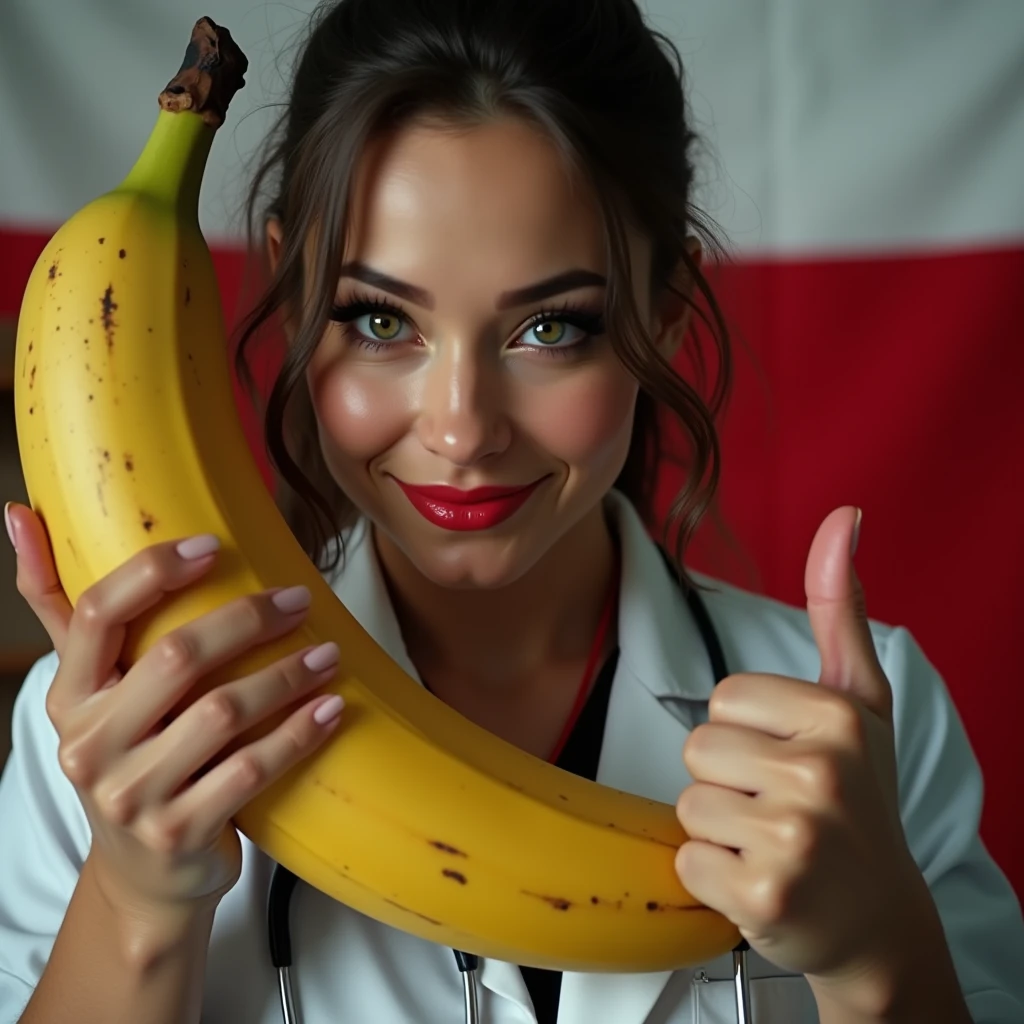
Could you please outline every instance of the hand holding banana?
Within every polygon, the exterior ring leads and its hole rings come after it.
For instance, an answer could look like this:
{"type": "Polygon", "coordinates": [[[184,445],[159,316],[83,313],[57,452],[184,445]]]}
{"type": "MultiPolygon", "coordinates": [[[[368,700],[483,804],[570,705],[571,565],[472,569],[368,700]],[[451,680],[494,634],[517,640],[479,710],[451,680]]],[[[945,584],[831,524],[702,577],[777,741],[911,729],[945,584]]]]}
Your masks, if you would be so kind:
{"type": "Polygon", "coordinates": [[[894,989],[896,972],[924,937],[941,937],[941,927],[928,888],[907,846],[899,814],[892,690],[879,662],[866,617],[863,592],[851,560],[860,525],[857,511],[847,506],[830,514],[819,528],[806,561],[805,585],[810,622],[822,661],[819,683],[749,672],[723,679],[710,699],[708,723],[695,728],[684,747],[684,759],[694,781],[681,795],[676,811],[691,840],[682,846],[676,861],[681,880],[690,892],[737,923],[751,947],[782,968],[806,974],[818,996],[883,1004],[894,989]]]}
{"type": "Polygon", "coordinates": [[[126,630],[134,619],[166,596],[200,581],[216,561],[216,538],[201,537],[155,545],[140,552],[84,592],[73,610],[61,587],[44,527],[28,508],[11,504],[5,513],[18,556],[18,589],[48,631],[61,663],[47,696],[47,713],[59,737],[60,766],[75,788],[92,830],[91,867],[108,900],[138,916],[182,912],[215,904],[239,879],[242,849],[230,819],[253,796],[318,747],[339,723],[337,699],[317,692],[336,670],[338,649],[332,643],[298,652],[249,676],[218,687],[173,718],[169,713],[205,674],[257,646],[287,634],[305,620],[309,591],[287,589],[241,598],[209,612],[151,647],[125,674],[118,669],[126,630]],[[289,712],[283,723],[264,737],[223,758],[226,746],[247,728],[283,707],[289,712]]]}

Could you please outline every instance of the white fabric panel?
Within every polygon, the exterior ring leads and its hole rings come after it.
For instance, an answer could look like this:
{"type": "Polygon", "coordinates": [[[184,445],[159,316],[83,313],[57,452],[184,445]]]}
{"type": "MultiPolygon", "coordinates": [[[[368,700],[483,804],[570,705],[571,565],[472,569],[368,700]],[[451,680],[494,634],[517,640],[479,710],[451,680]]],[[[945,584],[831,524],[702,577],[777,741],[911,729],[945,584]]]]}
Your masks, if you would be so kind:
{"type": "MultiPolygon", "coordinates": [[[[701,158],[701,203],[721,225],[738,254],[817,255],[1019,244],[1024,236],[1024,4],[1019,0],[641,0],[649,19],[679,46],[688,70],[692,112],[708,144],[701,158]]],[[[178,67],[193,16],[158,0],[136,0],[130,5],[107,0],[6,0],[0,20],[0,223],[47,228],[117,181],[130,165],[155,116],[157,93],[178,67]]],[[[207,12],[232,30],[250,59],[249,82],[236,101],[212,156],[201,213],[211,241],[235,235],[243,180],[270,117],[264,105],[281,97],[291,52],[281,52],[301,29],[315,0],[290,0],[289,4],[222,0],[207,12]]]]}

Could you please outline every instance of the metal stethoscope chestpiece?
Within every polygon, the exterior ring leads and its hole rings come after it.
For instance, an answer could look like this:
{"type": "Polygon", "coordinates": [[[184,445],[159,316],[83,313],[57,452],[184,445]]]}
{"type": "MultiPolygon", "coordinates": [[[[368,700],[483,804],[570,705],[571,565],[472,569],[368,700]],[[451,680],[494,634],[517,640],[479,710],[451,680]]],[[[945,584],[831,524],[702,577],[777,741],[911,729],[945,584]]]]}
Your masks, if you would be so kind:
{"type": "MultiPolygon", "coordinates": [[[[301,1024],[301,1018],[295,1003],[294,990],[291,977],[292,957],[289,915],[291,897],[297,882],[296,876],[279,864],[274,869],[268,899],[268,941],[271,961],[278,974],[278,984],[283,1024],[301,1024]]],[[[480,961],[476,955],[453,949],[458,969],[463,976],[464,994],[465,1024],[480,1024],[480,1017],[476,971],[480,961]]],[[[746,956],[749,947],[744,939],[733,951],[734,976],[737,1024],[753,1024],[746,956]]]]}

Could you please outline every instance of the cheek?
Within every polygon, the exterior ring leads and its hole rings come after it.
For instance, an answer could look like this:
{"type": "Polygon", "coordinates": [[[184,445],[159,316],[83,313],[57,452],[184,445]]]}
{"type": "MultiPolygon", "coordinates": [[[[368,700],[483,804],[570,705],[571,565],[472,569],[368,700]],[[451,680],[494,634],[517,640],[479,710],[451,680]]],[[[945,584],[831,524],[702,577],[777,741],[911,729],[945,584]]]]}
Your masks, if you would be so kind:
{"type": "Polygon", "coordinates": [[[410,413],[410,397],[401,386],[379,374],[354,372],[335,366],[312,374],[309,382],[311,395],[320,425],[321,441],[333,464],[356,462],[364,464],[383,452],[407,431],[410,413]]]}
{"type": "Polygon", "coordinates": [[[589,469],[598,470],[611,461],[621,461],[625,457],[631,435],[637,392],[636,382],[620,368],[604,367],[570,382],[564,387],[551,389],[540,402],[534,394],[534,405],[528,416],[535,439],[550,453],[570,466],[585,471],[589,469]]]}

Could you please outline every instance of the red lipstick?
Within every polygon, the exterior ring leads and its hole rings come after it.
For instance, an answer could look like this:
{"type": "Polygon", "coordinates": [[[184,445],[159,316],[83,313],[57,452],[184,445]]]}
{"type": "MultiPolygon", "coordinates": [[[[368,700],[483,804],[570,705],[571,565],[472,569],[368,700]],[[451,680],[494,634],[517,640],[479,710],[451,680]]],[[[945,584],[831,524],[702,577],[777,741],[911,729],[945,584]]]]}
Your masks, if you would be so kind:
{"type": "Polygon", "coordinates": [[[484,530],[494,527],[512,516],[528,499],[544,478],[524,486],[488,486],[465,490],[443,485],[417,486],[394,478],[416,510],[428,521],[443,528],[456,531],[484,530]]]}

